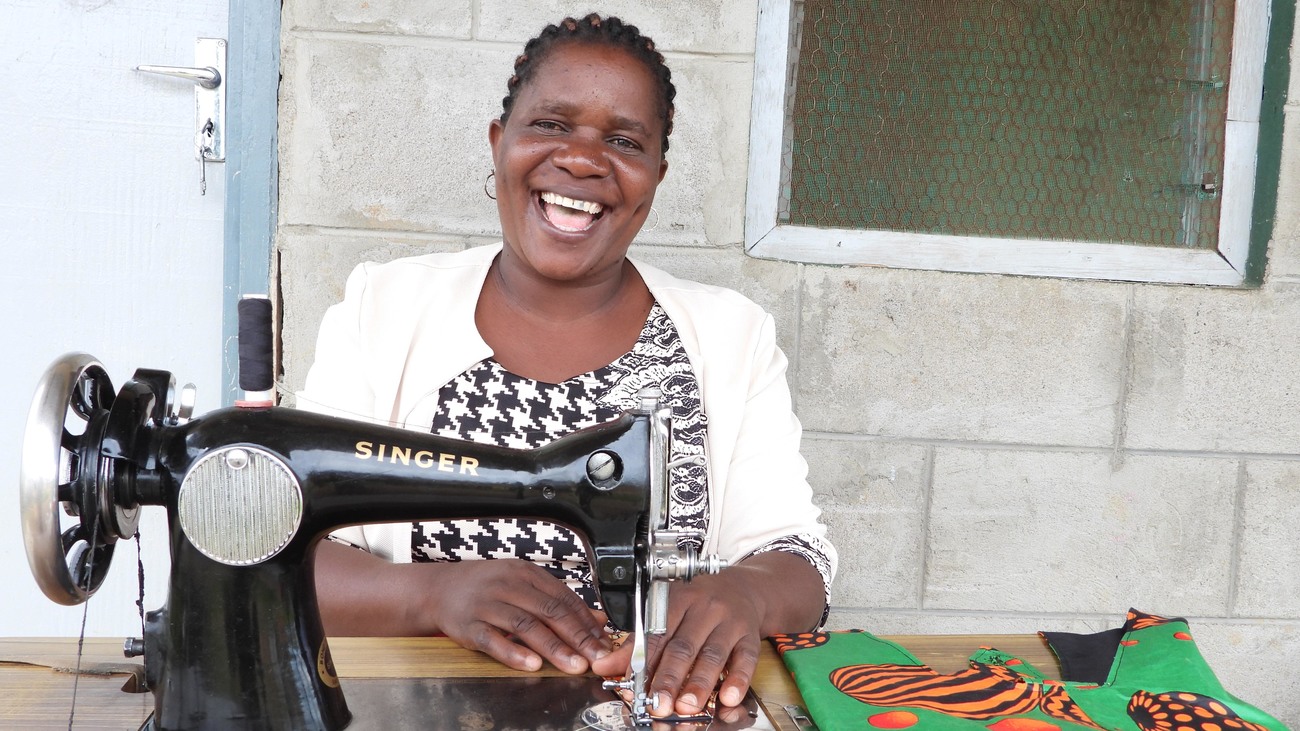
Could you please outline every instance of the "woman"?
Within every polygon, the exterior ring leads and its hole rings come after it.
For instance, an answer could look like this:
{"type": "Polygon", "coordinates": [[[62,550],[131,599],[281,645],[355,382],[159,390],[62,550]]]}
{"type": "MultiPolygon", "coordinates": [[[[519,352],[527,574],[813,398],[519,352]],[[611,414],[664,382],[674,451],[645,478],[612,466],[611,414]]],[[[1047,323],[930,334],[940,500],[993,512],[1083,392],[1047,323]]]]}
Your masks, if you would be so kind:
{"type": "MultiPolygon", "coordinates": [[[[673,457],[707,455],[707,465],[684,464],[670,475],[671,526],[705,529],[704,550],[732,561],[729,569],[672,588],[668,634],[650,644],[651,689],[660,699],[655,715],[697,713],[725,673],[718,700],[726,707],[740,704],[756,664],[761,638],[774,633],[809,630],[822,619],[835,558],[812,502],[784,376],[785,358],[775,346],[771,317],[735,292],[684,281],[626,257],[664,177],[675,90],[662,57],[636,28],[595,14],[544,29],[517,60],[500,116],[488,127],[503,244],[356,268],[343,301],[327,313],[300,406],[517,448],[535,447],[582,427],[613,418],[634,403],[641,386],[659,386],[674,409],[673,457]]],[[[349,529],[321,545],[316,563],[322,616],[330,634],[446,635],[520,670],[536,670],[545,659],[566,672],[620,675],[628,666],[631,643],[614,650],[598,613],[589,609],[590,577],[580,541],[565,529],[519,520],[482,520],[349,529]]]]}

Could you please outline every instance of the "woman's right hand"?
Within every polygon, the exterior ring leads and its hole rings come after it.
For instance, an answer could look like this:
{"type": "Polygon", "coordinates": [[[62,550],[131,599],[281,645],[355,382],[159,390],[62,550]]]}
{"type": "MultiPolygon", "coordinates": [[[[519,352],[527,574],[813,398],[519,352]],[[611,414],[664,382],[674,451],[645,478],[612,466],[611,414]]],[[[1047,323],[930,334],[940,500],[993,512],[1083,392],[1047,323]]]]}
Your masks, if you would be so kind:
{"type": "Polygon", "coordinates": [[[480,651],[517,670],[539,670],[544,659],[566,673],[585,673],[592,661],[608,655],[612,649],[601,619],[566,585],[533,563],[512,559],[454,562],[394,564],[361,550],[322,540],[316,551],[316,585],[321,614],[327,634],[347,636],[412,636],[444,634],[466,648],[480,651]]]}
{"type": "Polygon", "coordinates": [[[482,652],[517,670],[531,671],[540,670],[543,658],[565,673],[578,674],[587,672],[590,662],[610,654],[611,648],[604,626],[581,599],[561,581],[531,562],[514,559],[491,560],[409,565],[414,570],[435,567],[433,572],[422,572],[421,582],[437,574],[436,587],[431,587],[423,600],[434,618],[440,631],[464,647],[482,652]]]}

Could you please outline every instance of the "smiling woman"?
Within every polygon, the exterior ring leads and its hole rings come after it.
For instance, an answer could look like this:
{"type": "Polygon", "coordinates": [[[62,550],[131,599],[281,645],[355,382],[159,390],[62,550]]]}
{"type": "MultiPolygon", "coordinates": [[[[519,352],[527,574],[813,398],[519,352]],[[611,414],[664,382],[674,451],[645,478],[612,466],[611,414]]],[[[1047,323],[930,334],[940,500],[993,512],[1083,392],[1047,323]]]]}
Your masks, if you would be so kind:
{"type": "MultiPolygon", "coordinates": [[[[501,115],[489,125],[502,244],[360,267],[350,277],[344,301],[331,308],[321,326],[317,356],[298,404],[344,416],[360,416],[450,437],[514,448],[537,448],[578,429],[614,419],[637,403],[642,388],[657,387],[672,410],[669,527],[700,531],[696,548],[727,558],[730,568],[672,588],[668,635],[650,644],[651,690],[659,696],[657,715],[697,713],[725,674],[718,698],[723,705],[738,705],[755,669],[761,637],[813,628],[824,615],[836,559],[809,488],[785,377],[786,359],[776,346],[771,316],[735,292],[677,278],[627,257],[669,166],[665,158],[674,110],[671,74],[651,40],[617,19],[592,15],[547,27],[517,59],[501,115]]],[[[538,669],[545,659],[564,671],[620,675],[627,669],[632,642],[616,652],[602,626],[582,539],[563,527],[528,520],[486,519],[359,527],[342,531],[317,551],[318,586],[323,619],[331,634],[443,634],[519,669],[538,669]]]]}
{"type": "Polygon", "coordinates": [[[654,299],[625,255],[649,213],[657,187],[668,169],[661,144],[664,122],[659,116],[655,80],[644,63],[622,48],[572,41],[554,47],[543,60],[534,61],[530,82],[519,89],[503,120],[494,120],[489,129],[504,247],[479,300],[478,327],[500,363],[512,372],[555,383],[609,363],[636,343],[654,299]],[[555,287],[563,287],[569,296],[555,297],[555,287]]]}

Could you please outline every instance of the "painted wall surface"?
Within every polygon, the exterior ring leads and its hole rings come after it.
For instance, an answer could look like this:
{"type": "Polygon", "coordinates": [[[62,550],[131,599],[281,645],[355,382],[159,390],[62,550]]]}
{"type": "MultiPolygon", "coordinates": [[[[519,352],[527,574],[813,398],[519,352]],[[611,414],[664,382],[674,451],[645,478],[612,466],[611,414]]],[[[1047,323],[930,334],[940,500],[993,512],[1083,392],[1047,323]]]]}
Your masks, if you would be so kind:
{"type": "MultiPolygon", "coordinates": [[[[1119,625],[1127,608],[1189,617],[1200,647],[1229,690],[1300,728],[1296,673],[1300,647],[1300,261],[1300,145],[1294,142],[1300,107],[1288,105],[1279,203],[1266,280],[1258,289],[1221,289],[806,265],[750,259],[741,251],[757,6],[754,0],[646,3],[612,0],[602,10],[640,25],[667,55],[679,93],[669,172],[656,201],[658,224],[642,236],[633,254],[680,275],[739,289],[774,313],[804,434],[812,481],[842,557],[830,625],[886,633],[1097,631],[1119,625]]],[[[491,243],[499,229],[494,205],[482,192],[490,166],[486,134],[522,44],[545,24],[590,7],[560,0],[448,0],[426,3],[289,0],[284,4],[280,219],[277,237],[286,390],[299,388],[312,359],[316,326],[356,262],[491,243]]]]}
{"type": "MultiPolygon", "coordinates": [[[[106,581],[87,604],[71,607],[58,606],[42,595],[28,567],[19,514],[19,469],[22,440],[32,395],[51,361],[68,351],[86,351],[100,359],[117,388],[140,367],[171,370],[180,384],[195,383],[199,413],[221,406],[221,317],[224,169],[209,165],[207,196],[199,195],[199,165],[194,155],[195,102],[192,83],[134,72],[136,64],[192,65],[197,37],[225,37],[227,0],[82,2],[0,0],[0,231],[4,266],[0,270],[0,329],[6,337],[0,371],[6,394],[0,417],[0,636],[77,636],[84,624],[88,636],[140,636],[136,545],[119,543],[106,581]]],[[[169,566],[165,510],[146,506],[140,526],[148,610],[163,604],[169,566]]]]}

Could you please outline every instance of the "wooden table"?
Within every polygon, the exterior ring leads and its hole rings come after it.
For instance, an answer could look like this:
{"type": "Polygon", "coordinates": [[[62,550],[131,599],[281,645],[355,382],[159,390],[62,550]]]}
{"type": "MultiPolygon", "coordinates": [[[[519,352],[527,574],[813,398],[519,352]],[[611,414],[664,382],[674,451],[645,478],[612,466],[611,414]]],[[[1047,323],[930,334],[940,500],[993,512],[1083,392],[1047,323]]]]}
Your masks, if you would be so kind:
{"type": "MultiPolygon", "coordinates": [[[[77,663],[77,639],[16,638],[0,640],[0,729],[67,729],[75,683],[76,703],[74,730],[136,731],[153,709],[153,694],[125,692],[143,672],[139,661],[123,659],[121,639],[92,638],[85,640],[79,677],[73,671],[77,663]]],[[[455,677],[504,677],[521,675],[480,654],[460,648],[443,638],[332,638],[330,646],[339,676],[346,682],[350,678],[455,677]]],[[[1054,656],[1037,635],[935,635],[927,636],[885,636],[909,649],[919,660],[944,674],[964,668],[969,654],[980,646],[991,646],[1022,657],[1045,672],[1060,672],[1054,656]]],[[[803,705],[797,689],[772,647],[765,643],[753,687],[782,731],[797,731],[781,707],[787,704],[803,705]]],[[[563,675],[548,665],[538,674],[563,675]]]]}

